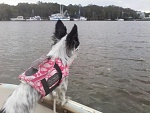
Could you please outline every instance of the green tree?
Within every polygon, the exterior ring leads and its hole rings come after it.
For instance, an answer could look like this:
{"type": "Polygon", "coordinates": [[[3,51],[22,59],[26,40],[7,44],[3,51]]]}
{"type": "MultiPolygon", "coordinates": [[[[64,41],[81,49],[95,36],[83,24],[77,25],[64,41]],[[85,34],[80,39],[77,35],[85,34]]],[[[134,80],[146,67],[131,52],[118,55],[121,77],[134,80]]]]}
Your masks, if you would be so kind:
{"type": "MultiPolygon", "coordinates": [[[[74,5],[71,4],[67,6],[63,5],[64,11],[67,10],[71,18],[78,18],[80,13],[80,17],[81,16],[84,16],[88,18],[88,20],[102,20],[109,19],[114,20],[118,18],[121,18],[128,19],[128,17],[131,17],[137,19],[139,18],[139,15],[135,13],[137,12],[129,8],[124,8],[112,5],[108,6],[105,7],[96,5],[90,4],[88,6],[74,5]],[[80,12],[79,11],[80,8],[80,12]]],[[[10,20],[10,18],[20,16],[24,16],[24,18],[28,18],[32,16],[36,16],[38,15],[42,17],[44,19],[48,19],[48,17],[52,14],[61,12],[60,11],[60,4],[56,3],[47,3],[39,1],[36,3],[31,3],[33,4],[25,3],[17,3],[19,4],[15,6],[11,6],[6,4],[0,4],[0,20],[10,20]]],[[[147,15],[149,15],[148,13],[147,15]]]]}

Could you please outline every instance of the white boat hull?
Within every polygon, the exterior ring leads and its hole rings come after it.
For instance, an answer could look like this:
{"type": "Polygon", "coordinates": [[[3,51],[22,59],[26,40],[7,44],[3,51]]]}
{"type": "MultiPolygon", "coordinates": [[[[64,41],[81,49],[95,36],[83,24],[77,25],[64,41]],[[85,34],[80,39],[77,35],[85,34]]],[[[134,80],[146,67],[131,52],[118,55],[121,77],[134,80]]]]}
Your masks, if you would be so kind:
{"type": "Polygon", "coordinates": [[[116,21],[124,21],[124,19],[116,19],[116,21]]]}
{"type": "Polygon", "coordinates": [[[66,21],[70,21],[70,18],[53,18],[49,17],[50,20],[53,21],[59,21],[57,20],[66,21]]]}
{"type": "Polygon", "coordinates": [[[14,18],[10,18],[11,21],[25,21],[25,19],[20,19],[14,18]]]}
{"type": "Polygon", "coordinates": [[[40,16],[36,16],[32,17],[28,18],[30,19],[26,19],[26,21],[41,21],[42,20],[40,16]]]}
{"type": "Polygon", "coordinates": [[[22,17],[24,16],[19,16],[16,18],[10,18],[11,21],[24,21],[26,20],[22,17]]]}
{"type": "MultiPolygon", "coordinates": [[[[56,107],[60,109],[57,109],[58,113],[62,113],[62,112],[66,111],[66,113],[103,113],[98,111],[83,105],[78,103],[71,100],[67,100],[69,101],[62,107],[64,108],[56,107]]],[[[0,83],[0,108],[1,108],[3,104],[9,96],[18,86],[16,85],[8,84],[4,84],[0,83]]],[[[51,102],[48,96],[44,98],[43,101],[44,102],[39,102],[36,108],[36,109],[35,113],[53,113],[52,109],[49,108],[52,108],[52,100],[51,102]]]]}
{"type": "Polygon", "coordinates": [[[74,21],[87,21],[87,19],[74,19],[74,21]]]}

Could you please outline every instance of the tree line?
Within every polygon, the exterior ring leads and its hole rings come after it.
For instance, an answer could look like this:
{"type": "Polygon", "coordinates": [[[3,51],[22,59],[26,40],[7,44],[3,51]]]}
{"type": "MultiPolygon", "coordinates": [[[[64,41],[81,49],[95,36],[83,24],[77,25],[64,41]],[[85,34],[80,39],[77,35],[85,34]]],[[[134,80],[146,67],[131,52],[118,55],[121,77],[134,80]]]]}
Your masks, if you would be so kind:
{"type": "MultiPolygon", "coordinates": [[[[124,8],[117,6],[112,5],[103,7],[104,6],[100,6],[91,4],[87,6],[75,5],[70,4],[70,5],[67,6],[63,5],[63,9],[68,11],[68,15],[69,14],[71,18],[77,18],[79,15],[79,8],[80,10],[80,15],[85,17],[89,20],[105,20],[109,19],[114,20],[118,18],[128,19],[129,17],[134,19],[138,19],[139,17],[139,16],[136,12],[136,11],[129,8],[124,8]]],[[[45,3],[38,1],[40,2],[30,4],[28,3],[19,3],[15,6],[6,4],[0,4],[0,21],[9,21],[10,19],[11,18],[19,16],[23,16],[24,18],[28,18],[32,16],[41,16],[43,19],[48,20],[48,17],[52,14],[61,12],[60,11],[60,4],[56,3],[45,3]]]]}

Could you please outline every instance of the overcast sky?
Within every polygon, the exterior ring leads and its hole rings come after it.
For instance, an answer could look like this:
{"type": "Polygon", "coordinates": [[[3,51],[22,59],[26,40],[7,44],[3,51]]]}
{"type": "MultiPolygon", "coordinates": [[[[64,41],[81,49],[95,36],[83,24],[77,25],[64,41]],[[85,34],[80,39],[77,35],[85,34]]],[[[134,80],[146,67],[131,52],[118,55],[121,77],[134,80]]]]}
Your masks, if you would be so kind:
{"type": "Polygon", "coordinates": [[[130,8],[136,10],[148,12],[150,12],[150,0],[0,0],[0,3],[5,3],[11,5],[16,5],[21,2],[21,3],[24,2],[33,3],[37,3],[37,1],[48,2],[53,2],[53,3],[57,2],[57,3],[66,5],[73,4],[73,5],[76,4],[82,4],[80,5],[85,6],[89,4],[93,4],[101,6],[105,6],[112,5],[120,6],[126,8],[130,8]]]}

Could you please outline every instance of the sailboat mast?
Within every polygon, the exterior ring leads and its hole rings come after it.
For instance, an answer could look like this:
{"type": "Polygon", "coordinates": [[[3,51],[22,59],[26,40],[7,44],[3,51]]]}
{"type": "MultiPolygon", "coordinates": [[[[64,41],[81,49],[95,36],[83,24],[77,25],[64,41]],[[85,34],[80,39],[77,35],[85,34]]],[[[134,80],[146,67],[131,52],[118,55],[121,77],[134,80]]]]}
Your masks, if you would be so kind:
{"type": "Polygon", "coordinates": [[[63,5],[60,4],[60,14],[63,14],[63,5]]]}
{"type": "Polygon", "coordinates": [[[123,18],[123,15],[124,13],[122,9],[122,16],[121,14],[122,17],[120,18],[123,18]]]}
{"type": "Polygon", "coordinates": [[[80,14],[81,16],[80,11],[81,3],[80,5],[79,3],[79,8],[78,17],[80,20],[80,14]]]}
{"type": "Polygon", "coordinates": [[[79,9],[79,16],[78,14],[79,17],[77,18],[80,18],[80,6],[79,9]]]}
{"type": "Polygon", "coordinates": [[[62,6],[62,15],[63,13],[63,4],[62,6]]]}
{"type": "Polygon", "coordinates": [[[61,12],[61,3],[59,9],[60,7],[60,14],[61,12]]]}

